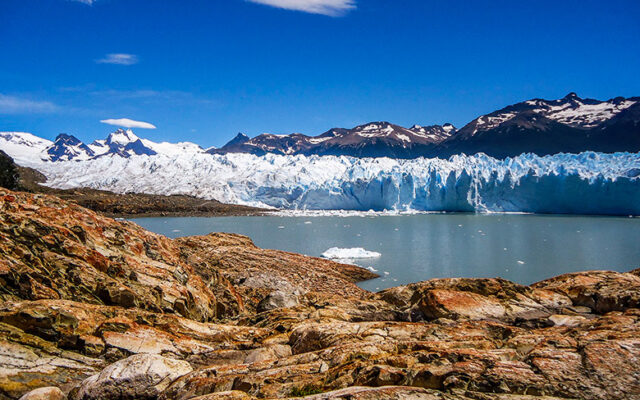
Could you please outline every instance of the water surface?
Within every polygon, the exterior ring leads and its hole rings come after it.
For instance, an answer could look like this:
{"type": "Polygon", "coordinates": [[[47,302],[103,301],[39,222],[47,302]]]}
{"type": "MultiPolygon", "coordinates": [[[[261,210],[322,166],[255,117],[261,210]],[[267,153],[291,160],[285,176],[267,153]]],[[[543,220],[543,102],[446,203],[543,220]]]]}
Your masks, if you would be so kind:
{"type": "Polygon", "coordinates": [[[383,254],[379,258],[356,260],[356,264],[376,269],[382,277],[358,284],[365,289],[376,290],[439,277],[501,277],[523,284],[528,284],[563,273],[592,269],[606,269],[625,271],[640,267],[640,218],[549,215],[468,214],[425,214],[417,215],[362,217],[287,217],[275,216],[253,217],[221,217],[141,218],[133,221],[149,230],[171,237],[205,234],[211,232],[230,232],[248,235],[259,247],[283,250],[318,256],[331,247],[360,247],[383,254]]]}

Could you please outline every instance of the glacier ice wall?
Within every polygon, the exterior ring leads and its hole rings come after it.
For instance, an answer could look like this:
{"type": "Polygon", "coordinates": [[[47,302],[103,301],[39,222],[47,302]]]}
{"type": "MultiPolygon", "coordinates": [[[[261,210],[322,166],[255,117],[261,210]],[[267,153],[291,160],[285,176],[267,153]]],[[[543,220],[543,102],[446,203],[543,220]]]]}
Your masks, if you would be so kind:
{"type": "Polygon", "coordinates": [[[246,154],[211,155],[203,154],[173,157],[164,155],[123,157],[108,156],[86,161],[49,162],[32,165],[48,177],[48,185],[57,188],[88,187],[119,192],[141,192],[157,194],[185,194],[232,203],[293,209],[397,210],[488,212],[517,212],[640,215],[640,153],[623,153],[607,154],[586,152],[579,154],[560,154],[542,157],[530,154],[499,160],[480,154],[472,156],[454,156],[446,160],[434,159],[397,160],[388,158],[366,159],[326,156],[285,156],[269,155],[260,157],[246,154]]]}

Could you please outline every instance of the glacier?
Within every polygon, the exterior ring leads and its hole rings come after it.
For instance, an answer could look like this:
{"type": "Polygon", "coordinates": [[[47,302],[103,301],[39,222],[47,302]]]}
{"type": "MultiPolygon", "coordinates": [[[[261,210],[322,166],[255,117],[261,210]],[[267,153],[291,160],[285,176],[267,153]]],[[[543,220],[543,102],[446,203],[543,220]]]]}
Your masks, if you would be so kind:
{"type": "Polygon", "coordinates": [[[48,186],[63,189],[81,187],[109,190],[120,193],[135,192],[170,195],[183,194],[230,203],[294,210],[333,210],[497,212],[640,215],[640,153],[605,153],[585,152],[578,154],[559,154],[541,157],[530,154],[499,160],[483,154],[453,156],[448,159],[422,158],[407,160],[384,158],[354,158],[343,156],[264,155],[234,154],[217,155],[201,154],[176,155],[164,154],[125,157],[111,155],[89,160],[50,162],[34,159],[29,164],[46,175],[48,186]]]}

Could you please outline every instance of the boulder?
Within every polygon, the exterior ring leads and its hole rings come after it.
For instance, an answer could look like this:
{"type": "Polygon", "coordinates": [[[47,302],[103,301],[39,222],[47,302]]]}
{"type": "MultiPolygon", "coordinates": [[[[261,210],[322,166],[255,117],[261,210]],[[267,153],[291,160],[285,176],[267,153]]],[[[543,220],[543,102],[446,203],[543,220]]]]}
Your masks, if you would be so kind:
{"type": "Polygon", "coordinates": [[[496,299],[469,292],[450,290],[441,290],[435,289],[426,292],[424,297],[418,303],[418,307],[424,316],[429,319],[446,318],[454,319],[465,318],[474,320],[485,319],[501,319],[505,317],[507,311],[503,305],[496,299]]]}
{"type": "Polygon", "coordinates": [[[574,327],[579,325],[588,319],[583,316],[575,315],[558,315],[554,314],[549,317],[549,320],[556,326],[561,326],[574,327]]]}
{"type": "Polygon", "coordinates": [[[31,391],[22,396],[19,400],[66,400],[67,396],[57,387],[42,387],[31,391]]]}
{"type": "Polygon", "coordinates": [[[73,397],[74,400],[93,400],[108,399],[113,400],[154,399],[175,380],[191,372],[193,368],[185,361],[175,360],[152,354],[137,354],[125,359],[115,362],[98,374],[92,376],[83,381],[73,397]]]}
{"type": "Polygon", "coordinates": [[[488,279],[451,278],[447,279],[436,279],[385,290],[377,294],[378,298],[403,310],[406,320],[413,321],[442,319],[459,320],[497,320],[505,322],[518,322],[531,324],[531,320],[545,320],[556,311],[573,304],[569,297],[558,291],[547,290],[543,288],[533,288],[521,285],[500,278],[488,279]]]}
{"type": "Polygon", "coordinates": [[[630,308],[640,308],[640,276],[633,271],[629,273],[621,273],[610,271],[590,271],[573,273],[562,275],[536,283],[532,287],[557,292],[570,298],[574,306],[587,307],[596,313],[603,314],[612,311],[620,311],[630,308]]]}
{"type": "Polygon", "coordinates": [[[257,311],[262,312],[268,311],[279,308],[285,308],[294,307],[299,304],[299,292],[288,292],[277,290],[271,293],[267,296],[258,304],[257,311]]]}

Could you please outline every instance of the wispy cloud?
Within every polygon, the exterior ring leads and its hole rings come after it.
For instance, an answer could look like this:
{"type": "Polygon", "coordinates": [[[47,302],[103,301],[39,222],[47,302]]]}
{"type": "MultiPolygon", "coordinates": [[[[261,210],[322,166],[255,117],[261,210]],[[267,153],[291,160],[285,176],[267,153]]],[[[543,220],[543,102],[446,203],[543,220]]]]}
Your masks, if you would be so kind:
{"type": "Polygon", "coordinates": [[[155,129],[157,127],[148,122],[138,121],[126,118],[121,118],[119,119],[109,119],[101,120],[100,122],[105,124],[123,127],[128,128],[155,129]]]}
{"type": "Polygon", "coordinates": [[[0,93],[0,114],[19,114],[42,113],[49,113],[57,111],[59,107],[53,103],[48,101],[38,101],[14,96],[6,95],[0,93]]]}
{"type": "Polygon", "coordinates": [[[136,55],[123,53],[112,53],[111,54],[107,54],[102,58],[95,61],[98,63],[105,64],[130,65],[138,64],[139,60],[136,55]]]}
{"type": "Polygon", "coordinates": [[[355,0],[248,0],[248,1],[280,8],[330,16],[334,17],[343,15],[349,11],[356,8],[355,0]]]}
{"type": "Polygon", "coordinates": [[[79,2],[84,4],[91,5],[97,1],[98,0],[69,0],[72,1],[79,2]]]}
{"type": "Polygon", "coordinates": [[[90,96],[92,102],[99,101],[107,101],[112,104],[115,101],[129,104],[163,106],[161,105],[182,106],[194,106],[215,107],[220,106],[221,102],[217,99],[209,97],[205,97],[189,92],[177,90],[158,90],[148,89],[126,90],[103,89],[101,90],[89,90],[85,93],[90,96]]]}

